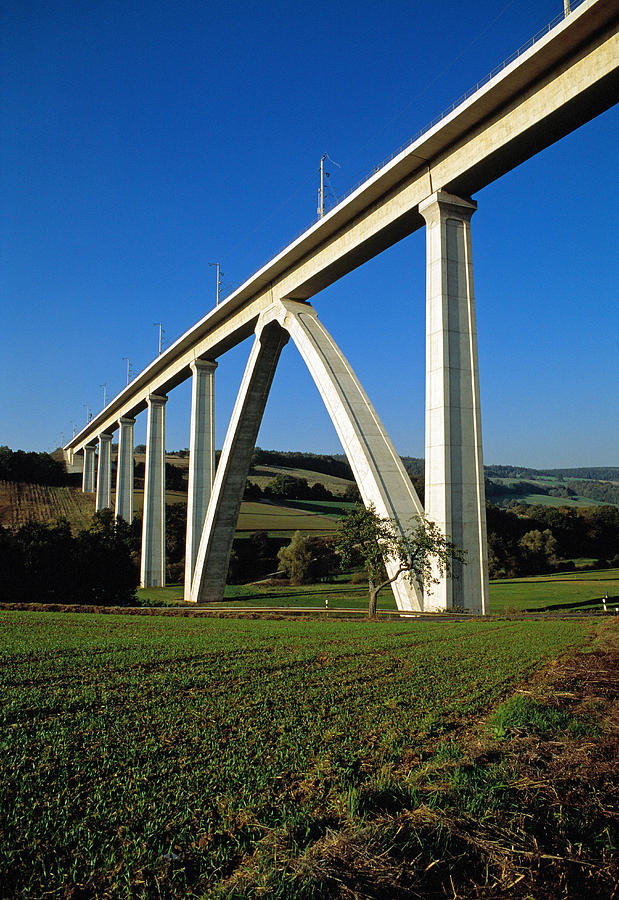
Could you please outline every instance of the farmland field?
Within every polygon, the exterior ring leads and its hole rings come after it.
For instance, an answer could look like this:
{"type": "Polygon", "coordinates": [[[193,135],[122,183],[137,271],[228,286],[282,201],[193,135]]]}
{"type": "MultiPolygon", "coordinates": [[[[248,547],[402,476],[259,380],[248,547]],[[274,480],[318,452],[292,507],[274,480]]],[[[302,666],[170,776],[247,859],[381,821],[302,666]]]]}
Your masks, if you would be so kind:
{"type": "Polygon", "coordinates": [[[288,506],[281,506],[275,503],[255,502],[243,502],[237,525],[237,532],[245,532],[266,531],[272,536],[289,536],[291,532],[299,530],[305,533],[326,534],[335,530],[337,519],[336,515],[331,516],[313,512],[311,508],[303,509],[292,508],[288,506]]]}
{"type": "Polygon", "coordinates": [[[94,494],[83,494],[81,489],[73,487],[54,487],[25,483],[0,481],[0,526],[19,526],[31,521],[40,522],[51,522],[59,518],[67,518],[75,529],[87,528],[94,512],[94,494]]]}
{"type": "Polygon", "coordinates": [[[293,477],[306,479],[311,487],[316,483],[323,484],[326,488],[335,494],[343,494],[346,489],[355,483],[353,481],[333,475],[329,475],[305,469],[289,467],[266,465],[257,465],[252,470],[248,479],[256,483],[263,489],[277,475],[285,474],[293,477]]]}
{"type": "Polygon", "coordinates": [[[491,613],[503,613],[509,610],[524,610],[547,609],[551,611],[574,610],[589,607],[601,608],[601,599],[608,595],[608,606],[619,606],[619,568],[590,571],[559,573],[551,575],[531,576],[515,579],[504,579],[490,582],[490,597],[491,613]]]}
{"type": "MultiPolygon", "coordinates": [[[[43,522],[52,522],[60,518],[66,518],[74,530],[88,528],[95,510],[95,494],[83,494],[80,488],[50,486],[0,481],[0,526],[18,526],[30,521],[43,522]]],[[[295,501],[282,504],[267,502],[242,502],[238,525],[238,535],[242,536],[257,531],[268,531],[271,536],[289,537],[297,530],[310,534],[322,535],[331,533],[335,528],[337,520],[350,505],[342,502],[316,501],[295,501]]],[[[171,504],[187,504],[187,493],[182,491],[166,490],[166,503],[171,504]]],[[[136,514],[142,514],[144,491],[137,488],[134,492],[134,509],[136,514]]]]}
{"type": "MultiPolygon", "coordinates": [[[[261,861],[285,849],[290,858],[299,857],[330,829],[345,829],[379,788],[396,782],[412,803],[411,774],[429,743],[457,728],[463,717],[485,711],[544,662],[587,640],[593,626],[585,620],[404,623],[255,621],[0,611],[3,780],[0,804],[0,896],[5,897],[156,897],[257,896],[231,890],[239,871],[259,881],[261,861]]],[[[279,874],[277,890],[267,896],[302,896],[292,868],[279,874]]]]}

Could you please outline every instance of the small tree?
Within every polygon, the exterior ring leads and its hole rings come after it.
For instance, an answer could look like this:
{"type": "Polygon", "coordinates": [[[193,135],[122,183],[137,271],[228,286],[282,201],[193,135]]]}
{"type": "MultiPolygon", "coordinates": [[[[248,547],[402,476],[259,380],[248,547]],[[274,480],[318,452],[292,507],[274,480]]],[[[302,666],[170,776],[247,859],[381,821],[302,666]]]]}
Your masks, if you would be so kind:
{"type": "Polygon", "coordinates": [[[288,546],[280,548],[277,555],[282,570],[288,575],[291,584],[305,584],[314,583],[327,579],[339,566],[339,562],[334,551],[333,539],[329,538],[313,537],[307,536],[298,531],[293,536],[288,546]]]}
{"type": "Polygon", "coordinates": [[[287,547],[282,547],[277,554],[280,565],[289,577],[291,584],[303,584],[309,582],[312,563],[312,555],[308,538],[299,531],[296,531],[287,547]]]}
{"type": "Polygon", "coordinates": [[[406,530],[402,533],[391,519],[379,516],[372,503],[366,508],[361,504],[357,504],[354,510],[338,522],[336,550],[345,565],[363,564],[368,576],[369,600],[369,617],[374,618],[376,614],[378,592],[404,574],[411,583],[427,590],[429,585],[439,583],[439,578],[450,571],[453,560],[464,562],[464,553],[442,534],[437,525],[423,516],[415,516],[406,530]],[[387,574],[384,563],[384,557],[391,557],[396,563],[396,571],[391,577],[387,574]]]}

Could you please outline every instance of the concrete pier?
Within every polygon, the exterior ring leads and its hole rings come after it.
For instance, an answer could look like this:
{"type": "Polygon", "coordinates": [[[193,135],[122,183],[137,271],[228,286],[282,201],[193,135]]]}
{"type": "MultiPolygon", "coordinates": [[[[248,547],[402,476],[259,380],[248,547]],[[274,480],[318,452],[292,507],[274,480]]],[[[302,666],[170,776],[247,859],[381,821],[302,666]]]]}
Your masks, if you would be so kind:
{"type": "Polygon", "coordinates": [[[99,435],[99,449],[97,473],[96,500],[96,511],[111,507],[111,450],[112,434],[103,433],[99,435]]]}
{"type": "Polygon", "coordinates": [[[470,220],[477,207],[473,201],[439,191],[422,203],[419,209],[427,224],[426,419],[425,480],[425,512],[453,542],[466,551],[466,565],[455,563],[453,574],[434,587],[424,603],[426,610],[465,610],[484,615],[489,611],[484,484],[475,309],[473,279],[470,220]]]}
{"type": "Polygon", "coordinates": [[[198,359],[191,363],[192,377],[192,392],[187,517],[186,549],[185,556],[185,600],[189,601],[198,548],[215,477],[215,461],[214,374],[218,363],[210,360],[198,359]]]}
{"type": "Polygon", "coordinates": [[[290,337],[275,321],[265,325],[259,320],[256,330],[256,337],[231,418],[216,475],[198,550],[190,598],[192,602],[214,601],[223,599],[230,554],[242,498],[256,440],[278,360],[282,350],[290,337]]]}
{"type": "Polygon", "coordinates": [[[152,394],[147,397],[148,413],[143,515],[141,570],[141,587],[165,586],[166,543],[165,536],[165,405],[168,397],[152,394]]]}
{"type": "Polygon", "coordinates": [[[127,522],[131,522],[133,518],[134,472],[134,431],[135,419],[130,417],[120,417],[119,422],[119,436],[116,487],[115,516],[123,519],[127,522]]]}
{"type": "Polygon", "coordinates": [[[94,492],[96,483],[95,478],[95,447],[91,445],[85,445],[83,452],[83,466],[82,487],[83,493],[90,493],[94,492]]]}

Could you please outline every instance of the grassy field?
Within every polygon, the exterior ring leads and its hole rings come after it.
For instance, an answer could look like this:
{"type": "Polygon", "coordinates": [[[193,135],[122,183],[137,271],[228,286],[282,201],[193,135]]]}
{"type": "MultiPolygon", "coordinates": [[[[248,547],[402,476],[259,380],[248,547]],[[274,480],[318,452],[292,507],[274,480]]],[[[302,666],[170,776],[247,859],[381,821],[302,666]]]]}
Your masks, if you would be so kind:
{"type": "Polygon", "coordinates": [[[249,476],[249,480],[256,482],[262,489],[275,477],[279,474],[286,474],[293,477],[306,479],[310,487],[317,483],[321,483],[329,490],[335,494],[343,494],[347,487],[355,482],[337,476],[329,475],[309,470],[275,466],[267,466],[259,465],[254,468],[249,476]]]}
{"type": "MultiPolygon", "coordinates": [[[[237,526],[237,531],[240,535],[244,532],[266,531],[272,536],[289,536],[297,530],[311,534],[323,535],[331,533],[336,528],[338,504],[334,504],[334,513],[329,516],[320,511],[315,513],[313,505],[309,503],[303,504],[305,508],[297,508],[297,504],[289,506],[266,502],[250,502],[244,501],[241,506],[241,510],[237,526]]],[[[324,503],[317,504],[322,511],[325,507],[324,503]]]]}
{"type": "MultiPolygon", "coordinates": [[[[508,493],[504,495],[493,498],[493,502],[500,499],[505,500],[515,499],[517,502],[529,505],[553,506],[558,507],[565,506],[575,508],[581,508],[604,505],[602,501],[583,495],[578,494],[568,497],[562,497],[552,496],[545,493],[536,493],[534,489],[532,492],[514,495],[508,493]]],[[[517,486],[523,481],[534,486],[538,484],[541,490],[554,487],[564,487],[564,480],[548,476],[513,478],[502,478],[493,476],[492,481],[496,484],[511,487],[517,486]]],[[[570,481],[577,481],[577,479],[570,479],[570,481]]]]}
{"type": "MultiPolygon", "coordinates": [[[[449,736],[468,717],[487,711],[541,664],[586,641],[592,626],[586,620],[405,623],[254,621],[23,612],[0,612],[3,639],[0,651],[2,782],[0,805],[0,895],[4,898],[78,897],[151,898],[218,897],[342,897],[308,861],[330,836],[365,827],[382,810],[441,809],[456,796],[473,810],[469,770],[462,767],[447,796],[436,789],[420,798],[416,779],[424,760],[456,758],[449,736]]],[[[409,866],[420,860],[422,872],[439,862],[429,844],[421,853],[409,828],[409,866]]],[[[366,865],[372,842],[366,838],[355,868],[366,865]]],[[[370,888],[356,896],[419,896],[400,892],[384,894],[370,888]]],[[[487,782],[476,789],[477,802],[489,803],[487,782]]],[[[510,781],[500,773],[503,793],[510,781]]],[[[493,786],[498,772],[489,766],[493,786]]]]}
{"type": "MultiPolygon", "coordinates": [[[[609,609],[619,605],[619,569],[600,570],[490,581],[490,613],[494,615],[540,610],[555,612],[581,611],[586,610],[601,611],[601,599],[607,595],[609,609]]],[[[297,586],[267,584],[227,585],[225,593],[225,605],[235,607],[305,607],[324,609],[327,598],[331,609],[366,608],[368,600],[367,586],[353,585],[339,580],[333,583],[297,586]]],[[[137,591],[141,603],[153,602],[162,605],[183,599],[183,589],[180,584],[163,588],[150,588],[137,591]]],[[[385,589],[379,596],[379,611],[396,611],[396,606],[391,590],[385,589]]]]}
{"type": "Polygon", "coordinates": [[[608,606],[619,606],[619,568],[581,572],[577,572],[492,581],[490,586],[491,612],[499,614],[511,610],[517,611],[543,609],[556,612],[593,608],[601,610],[601,599],[608,595],[608,606]]]}
{"type": "Polygon", "coordinates": [[[558,507],[584,508],[604,505],[602,501],[599,501],[592,498],[576,496],[567,498],[556,497],[544,494],[538,494],[534,492],[515,496],[510,495],[506,495],[501,499],[514,499],[518,502],[529,506],[536,505],[558,507]]]}
{"type": "MultiPolygon", "coordinates": [[[[95,508],[94,494],[85,494],[78,488],[35,485],[0,481],[0,526],[18,526],[28,521],[51,522],[59,518],[66,518],[75,530],[86,528],[90,523],[95,508]]],[[[310,534],[329,534],[334,530],[337,520],[350,505],[342,502],[300,501],[294,503],[242,502],[237,533],[241,536],[258,531],[268,531],[272,536],[290,537],[297,530],[310,534]]],[[[166,500],[168,504],[187,503],[187,495],[183,492],[166,490],[166,500]]],[[[143,490],[135,489],[134,494],[134,511],[140,515],[143,508],[143,490]]]]}

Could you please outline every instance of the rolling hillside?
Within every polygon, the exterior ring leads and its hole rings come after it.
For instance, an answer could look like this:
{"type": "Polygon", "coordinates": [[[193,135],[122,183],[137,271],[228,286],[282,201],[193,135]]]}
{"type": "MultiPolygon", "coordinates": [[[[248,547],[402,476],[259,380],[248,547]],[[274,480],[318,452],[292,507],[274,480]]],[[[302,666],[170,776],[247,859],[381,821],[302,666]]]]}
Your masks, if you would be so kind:
{"type": "MultiPolygon", "coordinates": [[[[582,508],[607,504],[619,506],[619,468],[549,470],[545,471],[506,466],[486,466],[487,500],[493,505],[510,506],[516,504],[582,508]]],[[[86,527],[94,510],[94,495],[82,493],[79,487],[59,487],[0,480],[0,526],[18,526],[28,521],[52,521],[60,517],[67,518],[75,530],[86,527]]],[[[340,502],[331,503],[294,500],[243,502],[238,529],[240,536],[262,529],[276,536],[285,536],[298,529],[313,534],[323,534],[332,531],[337,520],[345,508],[340,502]]],[[[336,496],[341,496],[353,482],[345,456],[257,450],[257,456],[248,478],[263,490],[276,475],[283,474],[305,479],[310,486],[321,484],[336,496]]],[[[189,459],[187,453],[166,453],[166,462],[181,471],[186,482],[189,459]]],[[[423,460],[403,456],[403,462],[411,474],[420,475],[423,470],[423,460]]],[[[186,493],[181,490],[168,490],[166,499],[169,504],[186,503],[186,493]]],[[[143,492],[138,479],[135,494],[135,511],[142,512],[143,492]]],[[[144,454],[138,451],[135,456],[136,464],[144,463],[144,454]]]]}
{"type": "MultiPolygon", "coordinates": [[[[74,532],[87,527],[94,512],[95,502],[94,494],[83,494],[79,488],[35,485],[0,481],[0,525],[6,527],[20,526],[30,521],[51,522],[64,517],[70,522],[74,532]]],[[[289,537],[297,530],[316,535],[328,534],[334,530],[337,519],[341,513],[341,505],[298,501],[303,508],[295,509],[294,504],[282,505],[267,501],[242,503],[238,526],[239,536],[246,536],[257,531],[267,531],[272,537],[289,537]]],[[[167,491],[166,498],[168,504],[186,503],[186,496],[177,491],[167,491]]],[[[135,512],[141,514],[143,503],[143,491],[135,490],[135,512]]]]}
{"type": "Polygon", "coordinates": [[[50,522],[60,518],[66,518],[75,530],[85,528],[89,524],[94,508],[94,494],[83,494],[80,488],[70,487],[48,486],[16,482],[0,481],[0,526],[19,526],[31,521],[50,522]]]}

